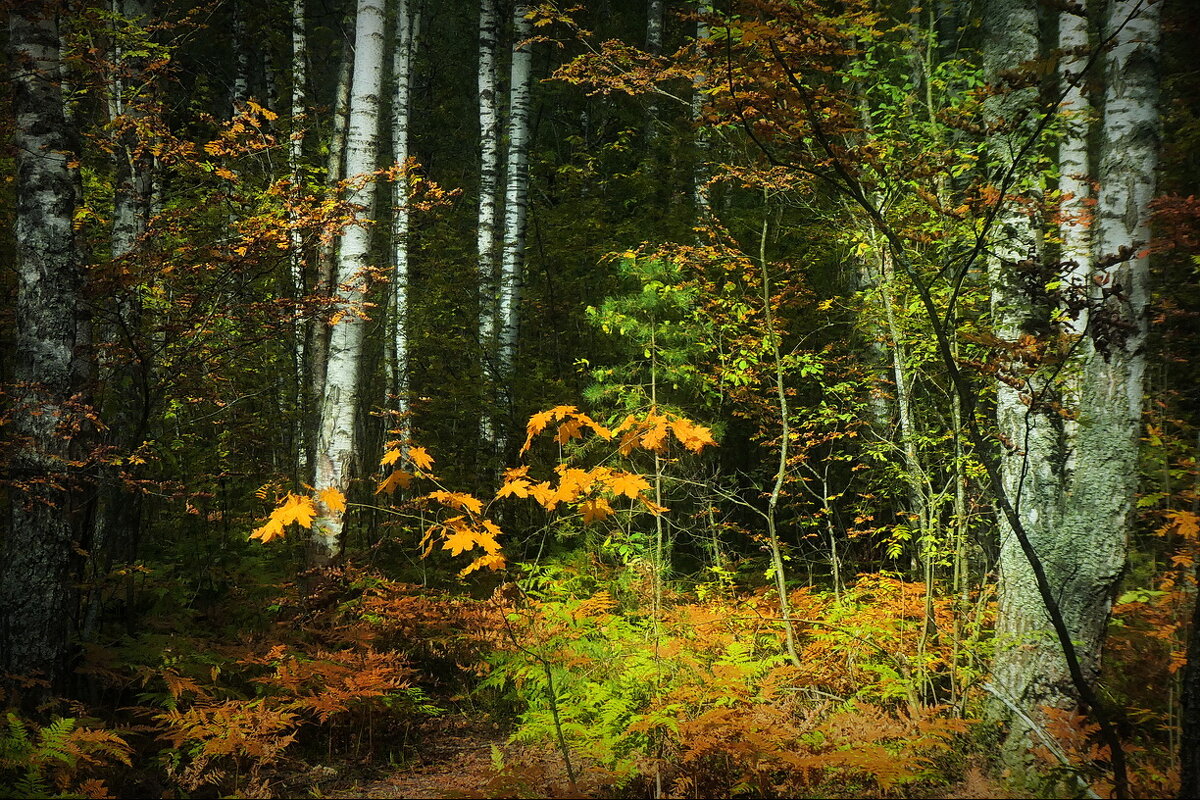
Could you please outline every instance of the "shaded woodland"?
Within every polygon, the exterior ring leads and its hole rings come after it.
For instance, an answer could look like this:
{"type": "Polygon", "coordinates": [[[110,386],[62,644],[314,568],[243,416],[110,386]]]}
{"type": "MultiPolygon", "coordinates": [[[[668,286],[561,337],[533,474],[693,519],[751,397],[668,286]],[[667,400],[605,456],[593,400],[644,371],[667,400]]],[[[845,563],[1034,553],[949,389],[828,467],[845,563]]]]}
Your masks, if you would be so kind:
{"type": "Polygon", "coordinates": [[[1200,797],[1200,647],[1194,635],[1200,531],[1200,200],[1200,80],[1194,56],[1200,17],[1188,0],[603,0],[1,0],[6,58],[0,216],[0,674],[0,797],[1200,797]]]}

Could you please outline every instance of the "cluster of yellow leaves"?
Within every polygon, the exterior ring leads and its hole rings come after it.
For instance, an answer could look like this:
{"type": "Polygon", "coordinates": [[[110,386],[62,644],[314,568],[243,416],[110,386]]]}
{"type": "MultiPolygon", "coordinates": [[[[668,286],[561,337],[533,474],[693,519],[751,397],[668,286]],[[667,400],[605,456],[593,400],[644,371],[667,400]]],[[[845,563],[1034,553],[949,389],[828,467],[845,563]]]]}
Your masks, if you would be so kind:
{"type": "Polygon", "coordinates": [[[662,452],[666,450],[669,434],[673,434],[684,448],[694,453],[699,453],[706,446],[716,444],[710,429],[682,417],[657,413],[657,409],[652,409],[644,418],[640,419],[630,415],[613,431],[613,435],[620,434],[619,449],[622,455],[628,455],[634,450],[640,448],[655,452],[662,452]]]}
{"type": "Polygon", "coordinates": [[[520,451],[522,455],[530,448],[533,439],[555,421],[560,421],[554,440],[563,446],[573,438],[582,438],[582,431],[584,427],[590,428],[596,435],[604,439],[611,439],[613,434],[606,428],[578,410],[576,406],[564,404],[533,415],[527,425],[527,437],[520,451]]]}
{"type": "MultiPolygon", "coordinates": [[[[311,528],[318,511],[312,497],[288,492],[284,502],[272,512],[266,523],[252,532],[249,538],[261,540],[265,543],[283,536],[288,525],[295,523],[304,528],[311,528]]],[[[338,513],[346,510],[346,498],[336,487],[329,487],[317,493],[317,500],[331,512],[338,513]]]]}
{"type": "Polygon", "coordinates": [[[417,474],[401,468],[395,467],[389,476],[382,481],[377,488],[376,494],[384,493],[389,494],[394,493],[397,488],[409,488],[414,478],[421,473],[428,473],[432,468],[434,460],[424,447],[408,447],[405,455],[396,445],[387,450],[381,460],[381,466],[389,466],[394,465],[404,456],[418,470],[417,474]]]}
{"type": "MultiPolygon", "coordinates": [[[[461,578],[477,570],[485,568],[495,570],[501,569],[507,564],[497,539],[502,530],[490,519],[475,520],[462,514],[433,524],[426,530],[421,543],[423,550],[422,557],[427,557],[433,550],[436,543],[434,537],[439,532],[442,536],[441,550],[450,550],[450,555],[455,557],[478,548],[483,550],[484,554],[476,558],[458,573],[461,578]]],[[[432,494],[451,494],[441,492],[432,494]]]]}
{"type": "Polygon", "coordinates": [[[602,466],[587,470],[560,464],[554,469],[558,477],[557,486],[550,481],[534,482],[527,476],[528,466],[507,471],[504,483],[496,494],[496,499],[511,496],[521,498],[531,497],[550,512],[560,504],[578,503],[585,522],[590,523],[602,520],[614,513],[608,499],[595,493],[602,492],[614,497],[623,496],[640,502],[655,514],[667,510],[653,503],[643,493],[650,488],[649,482],[639,474],[602,466]]]}

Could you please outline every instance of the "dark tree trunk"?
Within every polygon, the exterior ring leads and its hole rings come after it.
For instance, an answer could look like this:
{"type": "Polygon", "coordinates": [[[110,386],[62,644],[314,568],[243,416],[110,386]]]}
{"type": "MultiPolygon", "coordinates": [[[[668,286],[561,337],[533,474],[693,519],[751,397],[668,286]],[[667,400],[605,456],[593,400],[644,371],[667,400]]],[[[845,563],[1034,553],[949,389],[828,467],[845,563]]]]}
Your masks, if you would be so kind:
{"type": "Polygon", "coordinates": [[[8,50],[15,119],[14,145],[17,154],[15,248],[18,293],[12,419],[15,452],[10,525],[0,556],[0,668],[20,675],[37,673],[55,683],[62,677],[73,608],[72,551],[80,495],[79,475],[70,462],[79,460],[77,431],[84,421],[78,395],[77,339],[82,326],[78,304],[83,275],[71,226],[76,199],[70,164],[74,161],[60,82],[60,44],[57,22],[57,3],[49,0],[17,4],[10,12],[8,50]]]}

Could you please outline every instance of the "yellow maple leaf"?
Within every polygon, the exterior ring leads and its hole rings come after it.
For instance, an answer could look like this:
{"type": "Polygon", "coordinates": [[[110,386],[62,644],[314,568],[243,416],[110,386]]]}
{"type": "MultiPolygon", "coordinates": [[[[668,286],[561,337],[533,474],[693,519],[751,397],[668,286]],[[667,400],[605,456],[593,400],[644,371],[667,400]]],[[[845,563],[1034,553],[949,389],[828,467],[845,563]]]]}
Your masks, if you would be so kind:
{"type": "Polygon", "coordinates": [[[389,449],[380,460],[381,466],[387,466],[396,463],[402,455],[399,449],[389,449]]]}
{"type": "Polygon", "coordinates": [[[284,536],[284,527],[274,513],[264,525],[256,529],[250,534],[250,538],[254,539],[258,539],[265,543],[269,542],[275,538],[284,536]]]}
{"type": "Polygon", "coordinates": [[[432,499],[442,504],[450,507],[463,509],[479,515],[482,511],[482,505],[481,501],[469,494],[465,493],[442,491],[438,490],[430,493],[428,496],[432,499]]]}
{"type": "Polygon", "coordinates": [[[665,446],[668,433],[667,420],[665,416],[650,413],[645,420],[645,432],[641,435],[641,446],[650,451],[661,451],[665,446]]]}
{"type": "Polygon", "coordinates": [[[458,573],[459,578],[464,577],[477,570],[483,568],[494,570],[499,570],[504,568],[506,564],[504,556],[497,554],[488,554],[475,559],[472,563],[458,573]]]}
{"type": "Polygon", "coordinates": [[[637,497],[641,492],[650,488],[648,482],[641,476],[634,473],[622,472],[614,472],[607,482],[613,494],[624,495],[632,499],[637,497]]]}
{"type": "Polygon", "coordinates": [[[541,483],[531,486],[529,492],[531,496],[548,510],[553,510],[558,502],[558,496],[556,491],[552,489],[549,482],[541,482],[541,483]]]}
{"type": "Polygon", "coordinates": [[[529,496],[530,482],[521,477],[507,482],[500,487],[495,496],[498,499],[508,496],[514,496],[520,498],[525,498],[529,496]]]}
{"type": "Polygon", "coordinates": [[[305,528],[311,528],[312,521],[316,515],[316,510],[311,498],[294,494],[289,492],[285,504],[273,513],[279,515],[281,524],[285,526],[294,522],[305,528]]]}
{"type": "Polygon", "coordinates": [[[379,484],[375,494],[384,493],[392,494],[398,486],[406,489],[411,485],[414,475],[404,470],[394,470],[391,475],[379,484]]]}
{"type": "Polygon", "coordinates": [[[670,423],[671,428],[678,440],[682,443],[684,447],[693,452],[700,452],[705,445],[715,445],[716,443],[709,428],[696,424],[684,418],[677,418],[670,423]]]}
{"type": "Polygon", "coordinates": [[[603,498],[596,498],[584,502],[580,507],[584,522],[589,524],[603,520],[615,513],[608,501],[603,498]]]}
{"type": "Polygon", "coordinates": [[[335,487],[330,487],[320,492],[318,496],[321,502],[332,512],[344,512],[347,508],[345,495],[335,487]]]}
{"type": "Polygon", "coordinates": [[[469,528],[465,527],[455,529],[449,528],[455,531],[451,534],[447,535],[442,545],[442,550],[450,550],[452,556],[459,556],[462,552],[474,549],[476,545],[476,533],[469,528]]]}
{"type": "Polygon", "coordinates": [[[582,438],[582,432],[583,422],[576,418],[569,418],[559,425],[555,439],[558,444],[563,445],[567,444],[572,438],[582,438]]]}
{"type": "Polygon", "coordinates": [[[427,471],[432,467],[434,460],[428,453],[424,447],[410,447],[408,450],[408,456],[418,468],[427,471]]]}

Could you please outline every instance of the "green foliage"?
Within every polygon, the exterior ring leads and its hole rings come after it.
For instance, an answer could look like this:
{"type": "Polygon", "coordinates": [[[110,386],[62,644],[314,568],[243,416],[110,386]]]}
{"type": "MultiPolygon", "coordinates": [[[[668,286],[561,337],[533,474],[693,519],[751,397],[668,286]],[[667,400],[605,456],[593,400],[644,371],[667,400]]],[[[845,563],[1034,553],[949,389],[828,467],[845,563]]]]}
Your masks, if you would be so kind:
{"type": "Polygon", "coordinates": [[[40,727],[9,711],[6,718],[8,724],[0,733],[0,798],[53,798],[108,797],[104,784],[98,777],[116,762],[130,767],[132,749],[122,736],[112,731],[89,726],[72,717],[57,717],[48,724],[40,727]]]}

